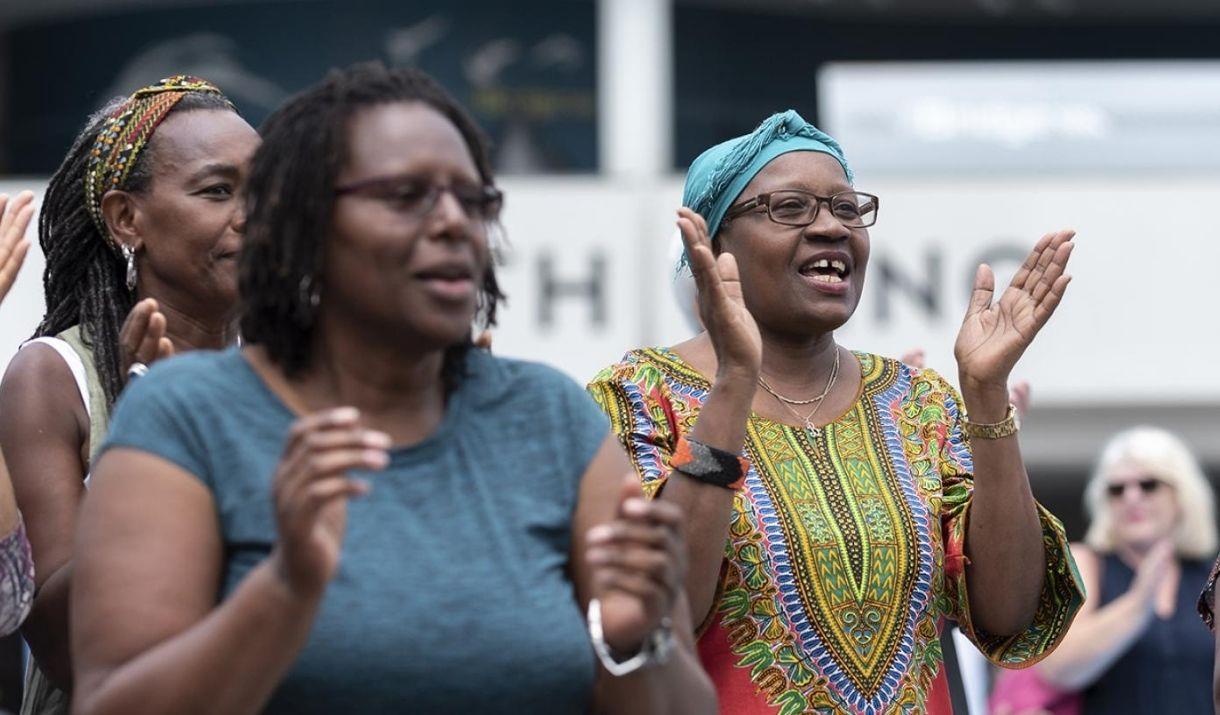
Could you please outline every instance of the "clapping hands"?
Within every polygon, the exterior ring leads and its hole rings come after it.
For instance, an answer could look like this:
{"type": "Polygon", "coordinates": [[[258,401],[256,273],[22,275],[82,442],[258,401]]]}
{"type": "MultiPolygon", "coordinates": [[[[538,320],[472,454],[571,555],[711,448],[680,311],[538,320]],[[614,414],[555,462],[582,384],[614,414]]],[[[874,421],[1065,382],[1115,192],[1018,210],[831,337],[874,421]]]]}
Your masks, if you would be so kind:
{"type": "Polygon", "coordinates": [[[627,474],[620,488],[619,502],[615,519],[589,530],[586,557],[593,575],[594,593],[602,603],[602,623],[606,642],[616,653],[636,653],[646,638],[671,617],[675,605],[682,592],[687,566],[687,553],[682,535],[683,512],[677,505],[663,500],[646,500],[634,474],[627,474]]]}
{"type": "Polygon", "coordinates": [[[678,224],[697,288],[699,317],[711,340],[717,358],[719,371],[741,374],[752,384],[756,378],[761,365],[762,349],[761,335],[754,319],[745,305],[736,261],[733,255],[726,252],[718,256],[714,255],[705,220],[693,210],[685,207],[679,210],[678,224]]]}
{"type": "Polygon", "coordinates": [[[1065,230],[1045,235],[1034,247],[998,301],[994,300],[995,279],[990,267],[985,264],[979,267],[967,312],[957,338],[954,350],[963,391],[974,388],[986,390],[1008,390],[1008,379],[1013,367],[1057,308],[1071,279],[1064,271],[1075,245],[1073,231],[1065,230]]]}

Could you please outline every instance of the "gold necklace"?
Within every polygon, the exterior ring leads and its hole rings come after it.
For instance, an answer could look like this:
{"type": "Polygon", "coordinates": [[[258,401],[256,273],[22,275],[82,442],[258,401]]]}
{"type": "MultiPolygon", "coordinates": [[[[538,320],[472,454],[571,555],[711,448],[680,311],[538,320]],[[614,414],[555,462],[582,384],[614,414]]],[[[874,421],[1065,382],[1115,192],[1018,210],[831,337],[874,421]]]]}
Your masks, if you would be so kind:
{"type": "Polygon", "coordinates": [[[761,386],[771,395],[802,424],[810,440],[817,440],[821,435],[821,429],[813,424],[812,420],[819,410],[825,398],[836,383],[840,365],[840,353],[837,347],[831,372],[824,389],[819,396],[803,401],[792,400],[777,393],[760,375],[758,379],[761,386]],[[807,416],[802,416],[792,405],[813,403],[817,403],[807,416]]]}
{"type": "MultiPolygon", "coordinates": [[[[802,400],[798,400],[786,397],[780,394],[772,388],[760,374],[758,377],[758,382],[765,390],[779,401],[791,405],[806,405],[821,401],[827,396],[832,386],[833,377],[827,384],[821,394],[813,398],[802,400]]],[[[831,373],[832,376],[837,375],[840,357],[837,347],[831,373]]]]}

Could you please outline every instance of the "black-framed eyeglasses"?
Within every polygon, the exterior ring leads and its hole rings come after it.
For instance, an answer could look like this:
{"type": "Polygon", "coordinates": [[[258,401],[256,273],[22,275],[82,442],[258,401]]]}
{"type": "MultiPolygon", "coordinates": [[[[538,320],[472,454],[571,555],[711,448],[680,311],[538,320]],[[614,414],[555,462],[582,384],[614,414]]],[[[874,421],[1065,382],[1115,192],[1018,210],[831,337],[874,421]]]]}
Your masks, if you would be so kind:
{"type": "Polygon", "coordinates": [[[503,192],[494,186],[485,184],[478,185],[464,184],[441,185],[406,176],[373,178],[338,187],[334,191],[335,196],[358,195],[382,201],[394,210],[416,218],[427,216],[434,210],[442,194],[447,192],[453,195],[468,218],[483,221],[498,221],[504,202],[503,192]]]}
{"type": "Polygon", "coordinates": [[[1122,497],[1129,487],[1137,487],[1143,495],[1150,495],[1161,489],[1166,484],[1158,479],[1148,477],[1142,479],[1124,482],[1111,483],[1106,486],[1106,492],[1110,498],[1115,499],[1122,497]]]}
{"type": "Polygon", "coordinates": [[[807,191],[791,189],[764,193],[730,208],[725,215],[725,222],[759,208],[764,208],[773,222],[787,226],[804,227],[813,223],[817,218],[821,206],[824,202],[843,226],[850,228],[865,228],[875,224],[879,205],[879,198],[871,194],[855,191],[844,191],[825,197],[807,191]]]}

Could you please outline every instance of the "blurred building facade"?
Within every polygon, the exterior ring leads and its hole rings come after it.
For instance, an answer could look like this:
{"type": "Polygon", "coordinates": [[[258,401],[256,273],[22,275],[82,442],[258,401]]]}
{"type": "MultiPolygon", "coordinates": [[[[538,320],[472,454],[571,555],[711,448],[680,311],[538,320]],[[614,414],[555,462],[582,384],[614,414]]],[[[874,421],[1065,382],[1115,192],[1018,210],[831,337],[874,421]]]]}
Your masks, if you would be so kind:
{"type": "MultiPolygon", "coordinates": [[[[1132,424],[1154,423],[1179,431],[1199,450],[1214,477],[1220,470],[1220,373],[1209,368],[1220,351],[1215,266],[1220,265],[1220,232],[1210,214],[1220,192],[1220,9],[1214,0],[849,0],[337,0],[1,0],[0,13],[0,190],[41,187],[89,113],[109,99],[171,73],[199,74],[224,87],[255,126],[279,102],[334,67],[366,59],[419,66],[433,74],[473,111],[492,138],[507,198],[503,277],[510,301],[495,335],[496,351],[552,362],[582,381],[635,345],[676,342],[692,330],[673,297],[674,211],[681,198],[681,170],[704,147],[749,130],[770,112],[794,107],[839,138],[857,169],[857,185],[883,197],[866,297],[841,340],[852,347],[892,355],[914,346],[927,349],[931,366],[954,377],[951,349],[975,265],[988,259],[1002,275],[1044,231],[1069,225],[1081,232],[1069,298],[1017,370],[1033,383],[1035,405],[1023,437],[1037,494],[1081,534],[1080,490],[1096,451],[1110,433],[1132,424]]],[[[41,255],[32,255],[14,293],[0,311],[0,362],[5,362],[41,315],[41,255]]]]}

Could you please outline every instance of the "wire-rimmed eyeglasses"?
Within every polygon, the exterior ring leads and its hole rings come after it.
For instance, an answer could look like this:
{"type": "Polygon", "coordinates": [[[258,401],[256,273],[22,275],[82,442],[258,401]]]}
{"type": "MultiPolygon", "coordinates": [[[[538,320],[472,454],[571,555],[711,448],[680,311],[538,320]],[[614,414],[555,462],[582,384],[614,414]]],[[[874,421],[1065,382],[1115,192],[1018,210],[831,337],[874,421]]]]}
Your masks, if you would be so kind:
{"type": "Polygon", "coordinates": [[[763,193],[728,209],[725,216],[725,222],[758,208],[764,208],[773,222],[787,226],[804,227],[813,223],[817,218],[821,206],[824,202],[843,226],[850,228],[864,228],[875,225],[880,198],[871,194],[855,191],[842,191],[826,197],[802,190],[790,189],[763,193]]]}

